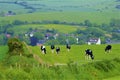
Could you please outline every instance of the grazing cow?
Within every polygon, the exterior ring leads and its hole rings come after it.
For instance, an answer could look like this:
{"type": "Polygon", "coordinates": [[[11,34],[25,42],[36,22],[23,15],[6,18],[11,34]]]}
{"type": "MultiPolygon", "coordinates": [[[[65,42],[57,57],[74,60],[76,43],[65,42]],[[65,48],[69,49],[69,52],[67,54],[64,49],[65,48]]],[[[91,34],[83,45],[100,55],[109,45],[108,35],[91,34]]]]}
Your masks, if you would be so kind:
{"type": "Polygon", "coordinates": [[[105,49],[105,52],[109,53],[111,51],[112,47],[111,45],[107,45],[105,49]]]}
{"type": "Polygon", "coordinates": [[[45,46],[41,46],[41,50],[43,54],[46,54],[46,50],[45,46]]]}
{"type": "Polygon", "coordinates": [[[53,45],[51,45],[52,54],[53,53],[54,53],[55,46],[53,45]]]}
{"type": "Polygon", "coordinates": [[[58,54],[60,51],[60,47],[56,47],[56,53],[58,54]]]}
{"type": "Polygon", "coordinates": [[[87,59],[91,58],[93,61],[94,58],[93,53],[91,49],[86,49],[85,52],[85,58],[87,59]]]}
{"type": "Polygon", "coordinates": [[[71,47],[68,43],[66,46],[66,47],[69,52],[71,48],[71,47]]]}

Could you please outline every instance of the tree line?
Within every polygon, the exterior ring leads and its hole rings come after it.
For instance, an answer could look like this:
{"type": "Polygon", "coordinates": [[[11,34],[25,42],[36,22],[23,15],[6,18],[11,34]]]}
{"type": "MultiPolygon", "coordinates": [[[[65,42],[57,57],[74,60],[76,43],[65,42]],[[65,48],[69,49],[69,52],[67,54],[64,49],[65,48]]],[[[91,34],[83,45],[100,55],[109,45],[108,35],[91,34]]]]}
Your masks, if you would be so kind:
{"type": "MultiPolygon", "coordinates": [[[[78,23],[72,22],[63,22],[58,20],[48,21],[50,20],[38,21],[27,22],[29,21],[14,20],[11,24],[9,21],[0,21],[0,45],[2,45],[6,44],[7,40],[6,34],[10,34],[13,38],[16,35],[14,30],[12,29],[8,29],[11,28],[16,27],[20,25],[37,24],[59,24],[68,25],[79,26],[79,27],[83,26],[87,29],[83,30],[80,29],[80,28],[75,31],[71,33],[69,33],[69,36],[67,36],[65,37],[66,34],[62,33],[59,33],[57,30],[53,29],[52,30],[46,29],[41,30],[36,28],[37,29],[30,28],[25,32],[22,33],[30,32],[29,33],[33,31],[34,31],[35,36],[33,36],[37,38],[37,40],[44,40],[46,36],[46,33],[53,35],[48,37],[50,38],[44,42],[46,42],[46,44],[50,44],[54,41],[57,44],[64,44],[66,43],[66,39],[72,44],[76,44],[76,38],[80,38],[79,39],[80,44],[84,44],[89,38],[98,38],[98,37],[102,38],[103,43],[105,43],[105,39],[109,38],[115,40],[120,40],[119,37],[120,37],[119,33],[120,35],[120,27],[119,29],[120,25],[120,19],[111,19],[110,23],[108,24],[104,23],[100,25],[96,24],[97,23],[93,23],[89,20],[84,20],[86,21],[78,23]],[[56,39],[55,39],[54,35],[57,34],[58,32],[60,36],[56,39]],[[74,35],[74,37],[72,36],[71,35],[74,35]]],[[[20,39],[26,41],[29,45],[30,43],[30,39],[23,36],[24,34],[20,33],[22,34],[16,34],[19,35],[20,39]]]]}

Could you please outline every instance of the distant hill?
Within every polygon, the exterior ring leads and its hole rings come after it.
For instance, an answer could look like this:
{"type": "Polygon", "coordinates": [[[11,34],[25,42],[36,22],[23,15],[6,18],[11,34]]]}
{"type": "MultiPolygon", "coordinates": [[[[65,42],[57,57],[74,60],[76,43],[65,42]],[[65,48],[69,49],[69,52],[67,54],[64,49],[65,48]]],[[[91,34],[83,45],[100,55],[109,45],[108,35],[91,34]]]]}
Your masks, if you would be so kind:
{"type": "Polygon", "coordinates": [[[116,0],[51,0],[53,1],[47,0],[19,0],[21,1],[17,0],[0,0],[0,6],[1,12],[5,12],[6,13],[7,11],[11,11],[17,14],[29,13],[38,12],[51,12],[51,11],[53,12],[58,11],[56,12],[69,11],[73,11],[88,12],[98,12],[111,11],[109,12],[114,11],[119,11],[119,9],[115,7],[118,6],[120,3],[120,2],[116,0]],[[4,6],[6,7],[3,7],[4,6]]]}

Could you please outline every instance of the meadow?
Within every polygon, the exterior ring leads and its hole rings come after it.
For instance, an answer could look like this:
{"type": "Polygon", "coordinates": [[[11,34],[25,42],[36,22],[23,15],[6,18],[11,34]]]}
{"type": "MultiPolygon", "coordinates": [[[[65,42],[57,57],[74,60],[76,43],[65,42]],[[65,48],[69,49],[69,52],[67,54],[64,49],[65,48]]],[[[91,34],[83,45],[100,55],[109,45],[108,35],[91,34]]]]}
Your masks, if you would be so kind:
{"type": "Polygon", "coordinates": [[[68,25],[54,24],[29,24],[27,25],[22,25],[13,27],[8,29],[8,30],[12,30],[16,32],[13,33],[17,34],[24,33],[27,31],[31,28],[33,29],[44,30],[51,29],[49,30],[54,29],[57,31],[61,33],[70,33],[74,32],[78,29],[85,30],[83,29],[87,29],[85,27],[81,26],[76,26],[68,25]]]}
{"type": "Polygon", "coordinates": [[[120,48],[119,46],[120,44],[112,44],[112,51],[109,53],[104,53],[105,44],[101,44],[103,45],[72,45],[70,52],[67,51],[65,45],[57,45],[55,46],[60,46],[61,50],[59,54],[53,53],[51,53],[50,46],[46,46],[47,50],[47,54],[42,54],[39,46],[34,46],[34,47],[26,45],[25,52],[29,54],[32,54],[30,53],[37,55],[42,61],[43,65],[38,65],[38,60],[37,58],[35,62],[33,59],[34,58],[28,58],[24,56],[14,55],[10,57],[10,56],[7,58],[8,47],[6,46],[0,46],[0,73],[0,77],[2,80],[11,79],[15,79],[19,80],[30,79],[28,80],[37,79],[35,80],[41,79],[45,80],[47,79],[51,80],[55,79],[60,80],[70,80],[68,79],[74,80],[78,79],[78,80],[82,79],[83,80],[118,80],[120,73],[119,75],[120,68],[119,70],[120,64],[119,65],[120,61],[120,48]],[[85,55],[84,50],[87,48],[89,48],[93,50],[93,55],[94,53],[95,59],[93,60],[85,60],[84,53],[85,55]],[[17,61],[17,65],[16,63],[17,61]]]}
{"type": "Polygon", "coordinates": [[[57,45],[55,46],[59,46],[61,49],[60,54],[57,55],[56,52],[52,53],[50,49],[50,46],[46,46],[47,52],[47,54],[45,55],[41,53],[40,48],[39,46],[33,47],[31,48],[33,53],[39,55],[41,59],[44,59],[42,60],[48,63],[54,63],[52,64],[57,63],[64,63],[62,64],[70,62],[68,61],[71,60],[78,63],[79,64],[85,63],[90,61],[89,60],[85,60],[85,55],[84,57],[85,51],[84,53],[85,49],[86,49],[88,48],[93,50],[93,53],[95,57],[95,60],[93,61],[99,61],[107,59],[110,60],[120,56],[118,53],[120,53],[120,49],[119,44],[116,44],[111,46],[113,46],[113,48],[111,52],[112,53],[105,54],[104,49],[106,45],[74,45],[70,46],[72,47],[70,51],[71,52],[68,52],[65,45],[61,46],[57,45]]]}
{"type": "Polygon", "coordinates": [[[17,14],[23,14],[28,13],[34,9],[33,13],[36,12],[50,12],[59,11],[57,12],[66,11],[76,11],[91,12],[95,12],[110,11],[116,11],[118,10],[114,7],[120,3],[115,0],[99,0],[101,1],[95,0],[86,0],[88,1],[82,0],[70,0],[72,1],[66,0],[56,0],[58,1],[54,0],[51,1],[47,0],[24,0],[18,1],[18,4],[14,3],[15,2],[18,0],[0,0],[1,4],[1,6],[0,6],[1,8],[2,6],[1,11],[7,12],[8,9],[8,11],[11,10],[17,14]],[[19,4],[19,2],[24,2],[23,5],[19,4]],[[5,2],[7,2],[9,3],[3,3],[5,2]],[[3,6],[7,6],[6,7],[2,7],[3,6]],[[10,3],[8,2],[12,2],[13,3],[10,3]]]}
{"type": "Polygon", "coordinates": [[[79,23],[83,22],[82,23],[86,20],[88,20],[92,23],[100,24],[104,23],[108,24],[111,20],[112,19],[119,19],[120,17],[119,13],[120,13],[120,12],[79,12],[80,11],[72,12],[68,11],[70,12],[65,11],[67,12],[46,12],[48,13],[44,12],[42,12],[38,13],[40,12],[29,14],[24,14],[12,16],[1,17],[1,21],[8,21],[8,23],[11,23],[15,20],[26,21],[30,22],[35,21],[49,21],[47,20],[52,21],[57,20],[61,22],[68,22],[79,23]]]}
{"type": "MultiPolygon", "coordinates": [[[[20,55],[12,55],[14,54],[8,52],[8,49],[9,50],[7,45],[4,46],[0,45],[0,80],[41,80],[39,79],[46,80],[119,80],[120,76],[120,44],[111,44],[112,46],[112,50],[110,53],[106,53],[105,54],[104,49],[107,44],[97,45],[86,45],[88,44],[80,45],[71,45],[71,50],[68,52],[66,48],[66,45],[55,45],[56,47],[58,46],[62,49],[58,55],[54,50],[54,53],[51,52],[50,45],[45,45],[47,50],[47,54],[43,54],[40,49],[40,46],[32,46],[24,44],[23,46],[24,48],[24,53],[20,55]],[[85,49],[88,49],[87,48],[91,49],[93,52],[94,56],[94,60],[86,60],[85,57],[85,49]]],[[[120,1],[114,0],[60,0],[51,0],[53,1],[47,0],[21,0],[19,5],[19,1],[15,3],[16,0],[0,0],[0,16],[4,13],[6,14],[10,11],[17,13],[15,15],[7,16],[0,17],[0,23],[1,33],[0,37],[1,41],[4,37],[1,35],[3,35],[8,31],[15,33],[13,36],[26,33],[29,29],[36,29],[41,30],[54,29],[58,31],[58,33],[63,33],[68,34],[76,31],[77,30],[86,30],[88,26],[84,26],[60,24],[52,24],[54,23],[46,24],[40,23],[40,22],[48,21],[56,21],[68,23],[74,23],[85,24],[85,20],[91,21],[89,22],[93,24],[89,29],[93,27],[97,28],[92,30],[100,31],[98,26],[103,24],[105,24],[103,28],[110,24],[111,20],[118,20],[119,22],[120,16],[120,10],[115,7],[119,5],[120,1]],[[26,22],[26,24],[21,24],[17,25],[12,23],[16,20],[26,22]],[[2,30],[3,26],[8,27],[6,28],[2,30]],[[25,1],[22,4],[21,6],[21,1],[25,1]],[[39,22],[39,23],[35,23],[33,22],[39,22]],[[11,2],[13,3],[8,3],[11,2]],[[9,26],[11,25],[12,27],[9,26]]],[[[113,26],[110,26],[110,31],[113,30],[113,26]]],[[[115,26],[117,30],[119,29],[119,25],[115,26]]],[[[106,30],[104,30],[104,35],[106,32],[106,30]]],[[[84,38],[81,38],[81,42],[82,40],[84,38]]],[[[109,33],[112,34],[112,32],[109,33]]]]}

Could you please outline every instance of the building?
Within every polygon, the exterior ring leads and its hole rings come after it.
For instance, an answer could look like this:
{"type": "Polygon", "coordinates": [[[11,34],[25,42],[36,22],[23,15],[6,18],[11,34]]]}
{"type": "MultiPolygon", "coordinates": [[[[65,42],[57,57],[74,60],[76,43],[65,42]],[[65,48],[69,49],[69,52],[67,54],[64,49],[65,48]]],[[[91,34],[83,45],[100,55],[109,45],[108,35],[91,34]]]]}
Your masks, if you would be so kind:
{"type": "Polygon", "coordinates": [[[93,44],[100,45],[101,43],[101,42],[100,38],[96,38],[94,39],[89,39],[87,43],[89,45],[93,44]]]}

